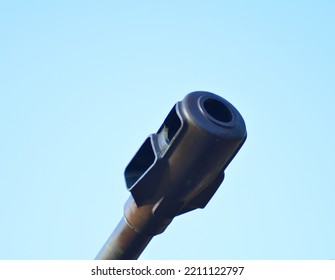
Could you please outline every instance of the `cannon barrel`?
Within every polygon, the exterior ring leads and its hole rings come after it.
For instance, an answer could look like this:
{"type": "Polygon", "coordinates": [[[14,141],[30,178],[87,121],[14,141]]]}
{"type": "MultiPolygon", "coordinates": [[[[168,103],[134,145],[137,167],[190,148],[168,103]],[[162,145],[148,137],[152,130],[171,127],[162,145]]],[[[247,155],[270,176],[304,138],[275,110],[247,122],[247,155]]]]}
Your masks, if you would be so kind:
{"type": "Polygon", "coordinates": [[[181,101],[176,103],[157,132],[148,136],[126,168],[124,173],[127,188],[131,194],[124,207],[124,216],[95,259],[137,259],[150,241],[152,237],[163,232],[173,219],[175,217],[198,208],[204,208],[212,197],[224,179],[224,171],[246,140],[246,128],[243,118],[233,105],[221,97],[210,92],[199,91],[190,93],[181,101]]]}

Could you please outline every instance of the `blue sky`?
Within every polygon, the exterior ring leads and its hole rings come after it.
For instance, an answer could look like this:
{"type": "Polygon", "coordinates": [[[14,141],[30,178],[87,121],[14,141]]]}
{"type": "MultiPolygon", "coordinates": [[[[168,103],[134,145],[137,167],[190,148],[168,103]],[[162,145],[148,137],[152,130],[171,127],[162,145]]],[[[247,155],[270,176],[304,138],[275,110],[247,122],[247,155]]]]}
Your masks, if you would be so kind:
{"type": "Polygon", "coordinates": [[[207,207],[176,218],[163,234],[154,238],[142,255],[141,259],[335,259],[335,197],[334,160],[335,46],[335,5],[333,1],[35,1],[14,1],[0,1],[0,210],[1,214],[0,259],[93,259],[122,216],[123,205],[128,196],[123,177],[123,170],[147,136],[157,130],[173,105],[191,91],[204,90],[216,93],[228,100],[239,110],[247,123],[248,140],[226,171],[225,181],[207,207]]]}

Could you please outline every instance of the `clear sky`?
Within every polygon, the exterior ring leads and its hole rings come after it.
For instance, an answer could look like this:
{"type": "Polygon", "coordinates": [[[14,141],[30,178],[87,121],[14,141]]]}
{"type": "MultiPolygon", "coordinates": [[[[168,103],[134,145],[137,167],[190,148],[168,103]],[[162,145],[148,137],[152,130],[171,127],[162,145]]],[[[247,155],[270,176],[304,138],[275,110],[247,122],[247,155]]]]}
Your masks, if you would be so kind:
{"type": "Polygon", "coordinates": [[[124,203],[128,196],[123,175],[124,169],[147,136],[157,130],[173,105],[191,91],[204,90],[216,93],[228,100],[239,110],[246,122],[248,133],[247,141],[226,171],[225,181],[207,207],[176,218],[163,234],[154,238],[142,255],[141,259],[335,259],[335,150],[334,146],[335,96],[335,1],[59,1],[0,1],[0,259],[93,259],[122,216],[124,203]]]}

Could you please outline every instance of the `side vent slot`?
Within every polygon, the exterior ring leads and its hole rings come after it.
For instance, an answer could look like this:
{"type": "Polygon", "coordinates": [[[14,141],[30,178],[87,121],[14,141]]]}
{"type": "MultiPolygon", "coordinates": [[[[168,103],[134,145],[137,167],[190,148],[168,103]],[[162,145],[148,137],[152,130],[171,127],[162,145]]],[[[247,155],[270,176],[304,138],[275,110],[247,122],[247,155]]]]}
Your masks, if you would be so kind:
{"type": "Polygon", "coordinates": [[[155,154],[152,148],[150,137],[148,137],[136,154],[132,160],[128,165],[125,170],[125,176],[126,184],[128,189],[131,189],[134,184],[138,181],[155,162],[155,154]]]}
{"type": "Polygon", "coordinates": [[[164,122],[160,128],[157,133],[159,135],[163,135],[166,143],[169,144],[177,133],[180,128],[181,128],[182,124],[182,123],[176,111],[176,104],[169,113],[164,122]]]}

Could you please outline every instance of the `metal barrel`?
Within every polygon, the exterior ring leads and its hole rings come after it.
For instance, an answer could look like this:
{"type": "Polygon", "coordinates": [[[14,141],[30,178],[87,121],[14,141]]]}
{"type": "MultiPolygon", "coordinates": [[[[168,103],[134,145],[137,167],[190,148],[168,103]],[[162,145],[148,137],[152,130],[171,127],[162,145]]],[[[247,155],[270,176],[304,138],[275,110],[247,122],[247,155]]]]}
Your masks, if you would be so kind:
{"type": "Polygon", "coordinates": [[[125,179],[127,188],[131,194],[124,208],[124,217],[109,238],[95,259],[137,259],[150,241],[152,237],[163,232],[175,217],[198,208],[204,208],[222,183],[226,168],[237,153],[245,141],[247,136],[246,128],[243,118],[234,106],[221,97],[209,92],[200,91],[190,93],[181,101],[176,103],[157,132],[148,136],[125,170],[125,179]]]}
{"type": "Polygon", "coordinates": [[[152,238],[152,236],[144,235],[136,232],[127,222],[123,217],[117,226],[104,245],[101,250],[96,257],[96,260],[132,260],[137,259],[145,248],[152,238]]]}

